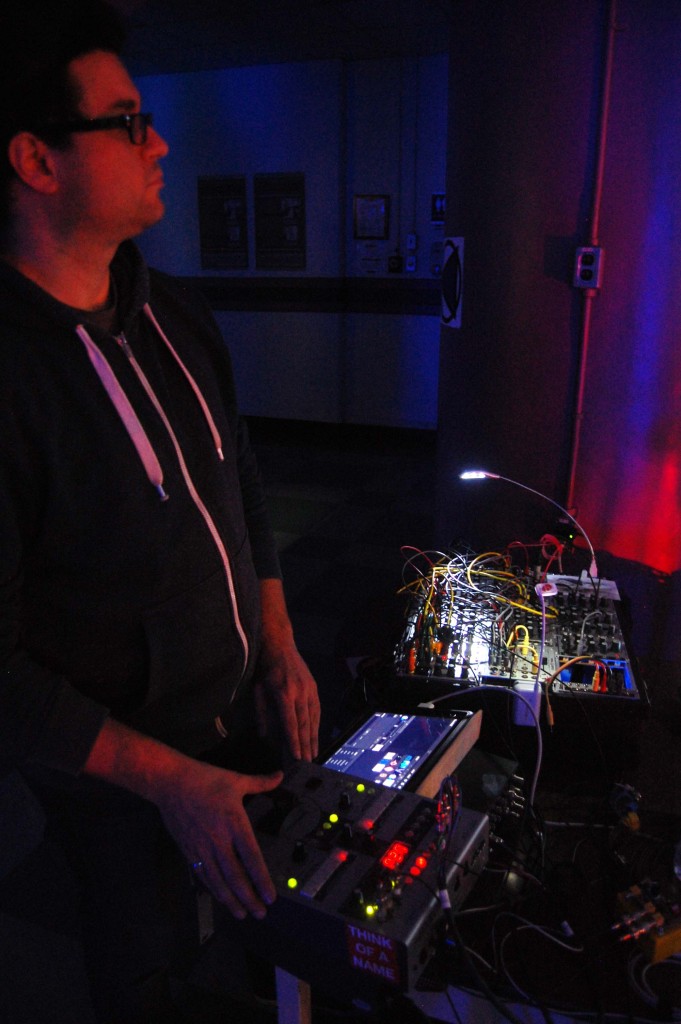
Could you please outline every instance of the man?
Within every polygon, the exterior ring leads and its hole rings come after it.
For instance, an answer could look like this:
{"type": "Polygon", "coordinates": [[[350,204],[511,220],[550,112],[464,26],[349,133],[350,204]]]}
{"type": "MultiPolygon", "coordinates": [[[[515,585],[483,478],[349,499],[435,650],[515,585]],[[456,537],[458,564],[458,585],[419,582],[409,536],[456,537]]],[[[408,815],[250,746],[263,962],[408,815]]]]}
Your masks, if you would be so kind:
{"type": "MultiPolygon", "coordinates": [[[[95,818],[143,817],[142,835],[151,835],[158,817],[204,886],[236,917],[263,916],[276,893],[243,806],[244,796],[275,788],[282,774],[252,775],[222,767],[234,757],[232,740],[256,706],[263,727],[268,703],[276,708],[293,758],[315,757],[320,708],[314,681],[295,647],[255,463],[235,403],[228,357],[211,316],[180,284],[147,269],[131,239],[163,216],[161,159],[168,152],[119,57],[122,34],[110,10],[90,1],[78,4],[40,4],[15,16],[1,34],[12,57],[2,73],[2,131],[6,189],[0,289],[0,753],[5,773],[19,771],[42,801],[65,849],[83,850],[95,818]]],[[[109,1019],[108,997],[94,994],[101,1020],[109,1019]]],[[[86,871],[98,856],[94,839],[86,871]]],[[[161,969],[151,955],[147,974],[161,969]]],[[[116,832],[125,851],[125,825],[116,832]]],[[[108,978],[109,994],[121,980],[108,978]]]]}

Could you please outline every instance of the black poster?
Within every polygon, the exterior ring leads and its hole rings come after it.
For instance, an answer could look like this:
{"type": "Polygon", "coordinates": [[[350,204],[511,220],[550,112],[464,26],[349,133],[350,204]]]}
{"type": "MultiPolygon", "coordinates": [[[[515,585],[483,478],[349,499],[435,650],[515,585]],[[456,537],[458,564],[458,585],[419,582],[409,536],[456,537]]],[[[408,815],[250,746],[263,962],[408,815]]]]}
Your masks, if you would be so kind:
{"type": "Polygon", "coordinates": [[[304,174],[300,173],[273,173],[269,174],[258,174],[254,176],[255,230],[256,269],[300,270],[306,267],[305,196],[304,174]]]}
{"type": "Polygon", "coordinates": [[[242,176],[226,177],[199,177],[198,182],[199,226],[202,269],[243,269],[248,267],[247,207],[246,194],[246,179],[242,176]]]}

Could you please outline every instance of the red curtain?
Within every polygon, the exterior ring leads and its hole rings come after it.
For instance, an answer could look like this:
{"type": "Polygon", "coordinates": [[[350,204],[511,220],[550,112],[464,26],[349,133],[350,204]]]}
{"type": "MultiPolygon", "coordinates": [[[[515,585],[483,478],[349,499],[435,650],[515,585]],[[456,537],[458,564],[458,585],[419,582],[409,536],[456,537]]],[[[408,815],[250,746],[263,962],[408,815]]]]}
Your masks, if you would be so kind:
{"type": "Polygon", "coordinates": [[[603,290],[594,302],[588,358],[583,428],[577,468],[575,495],[580,512],[597,546],[668,573],[681,569],[681,5],[619,0],[601,220],[601,239],[605,250],[603,290]]]}

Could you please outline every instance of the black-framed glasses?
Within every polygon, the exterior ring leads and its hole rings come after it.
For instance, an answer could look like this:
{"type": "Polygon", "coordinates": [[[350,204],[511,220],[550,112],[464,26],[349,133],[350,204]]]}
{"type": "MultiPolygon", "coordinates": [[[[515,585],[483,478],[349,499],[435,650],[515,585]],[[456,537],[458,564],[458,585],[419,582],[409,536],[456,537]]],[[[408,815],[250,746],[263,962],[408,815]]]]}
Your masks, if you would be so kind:
{"type": "Polygon", "coordinates": [[[123,129],[127,131],[131,144],[139,146],[145,144],[147,137],[147,130],[152,124],[152,113],[135,113],[133,114],[122,114],[89,119],[85,118],[68,120],[69,121],[49,123],[44,126],[45,131],[62,133],[83,132],[106,130],[123,129]]]}

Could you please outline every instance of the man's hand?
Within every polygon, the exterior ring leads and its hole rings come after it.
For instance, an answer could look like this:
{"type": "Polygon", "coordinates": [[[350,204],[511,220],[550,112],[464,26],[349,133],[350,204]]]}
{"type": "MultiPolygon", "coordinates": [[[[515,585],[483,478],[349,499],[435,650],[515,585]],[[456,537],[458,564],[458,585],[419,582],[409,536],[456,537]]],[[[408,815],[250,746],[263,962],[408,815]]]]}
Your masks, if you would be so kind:
{"type": "Polygon", "coordinates": [[[312,760],[318,754],[318,734],[320,719],[320,707],[316,684],[307,666],[295,648],[284,650],[278,648],[273,651],[264,650],[261,656],[259,677],[254,689],[260,734],[265,735],[267,727],[267,708],[268,698],[274,702],[284,729],[291,754],[297,759],[312,760]]]}
{"type": "Polygon", "coordinates": [[[273,700],[282,723],[292,755],[298,759],[310,760],[318,754],[318,735],[320,720],[320,705],[316,683],[295,645],[291,626],[286,609],[281,581],[274,579],[261,580],[263,636],[259,668],[259,678],[255,690],[260,731],[264,734],[267,719],[266,698],[273,700]]]}
{"type": "Polygon", "coordinates": [[[176,751],[113,720],[107,720],[102,727],[84,767],[85,772],[124,787],[157,805],[167,829],[203,884],[240,920],[250,914],[257,918],[264,917],[268,905],[274,901],[276,892],[243,804],[246,795],[271,791],[282,781],[282,773],[264,777],[245,775],[204,764],[176,751]]]}
{"type": "Polygon", "coordinates": [[[183,771],[180,785],[164,793],[157,801],[165,825],[193,868],[197,877],[219,902],[224,904],[236,918],[242,919],[250,914],[259,919],[265,916],[266,908],[276,897],[276,892],[243,804],[245,795],[266,792],[276,787],[282,781],[282,774],[267,776],[249,776],[192,761],[190,769],[183,771]]]}

